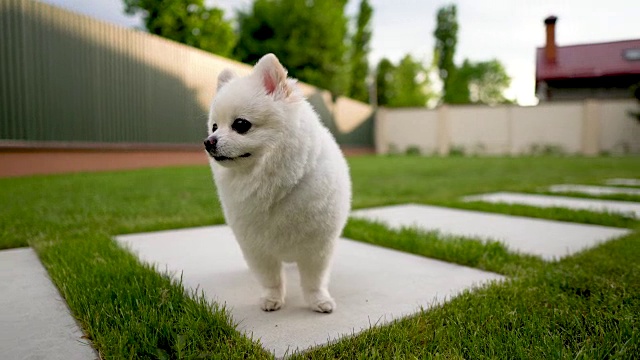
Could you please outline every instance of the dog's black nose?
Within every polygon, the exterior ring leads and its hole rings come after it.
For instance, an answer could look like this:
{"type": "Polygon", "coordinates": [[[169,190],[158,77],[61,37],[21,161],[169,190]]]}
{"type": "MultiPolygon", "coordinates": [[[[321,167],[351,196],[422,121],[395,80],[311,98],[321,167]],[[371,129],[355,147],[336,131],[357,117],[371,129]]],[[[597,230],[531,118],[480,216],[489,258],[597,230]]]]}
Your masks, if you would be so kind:
{"type": "Polygon", "coordinates": [[[204,140],[204,145],[207,152],[210,152],[215,151],[217,142],[217,139],[214,137],[210,137],[204,140]]]}

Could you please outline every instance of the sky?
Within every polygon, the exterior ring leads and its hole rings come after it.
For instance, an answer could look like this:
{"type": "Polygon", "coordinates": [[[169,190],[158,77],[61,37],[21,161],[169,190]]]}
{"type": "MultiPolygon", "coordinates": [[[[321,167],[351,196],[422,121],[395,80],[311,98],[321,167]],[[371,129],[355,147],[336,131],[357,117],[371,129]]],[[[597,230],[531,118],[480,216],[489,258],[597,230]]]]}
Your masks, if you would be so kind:
{"type": "MultiPolygon", "coordinates": [[[[472,61],[487,61],[495,58],[503,63],[513,81],[506,95],[522,105],[534,105],[538,102],[534,95],[535,79],[535,49],[544,45],[545,39],[544,18],[550,15],[557,16],[556,41],[559,46],[640,38],[640,0],[481,0],[435,0],[431,1],[415,0],[368,0],[374,9],[372,24],[373,36],[371,43],[370,62],[372,68],[383,56],[396,63],[408,53],[430,65],[433,56],[435,19],[438,8],[453,3],[457,5],[459,30],[455,62],[460,65],[466,57],[472,61]]],[[[140,17],[132,17],[125,14],[121,0],[39,0],[125,27],[143,27],[140,17]]],[[[236,10],[249,8],[252,0],[206,0],[207,4],[225,9],[227,18],[232,19],[236,10]]],[[[350,17],[356,17],[360,0],[349,0],[347,12],[350,17]]]]}

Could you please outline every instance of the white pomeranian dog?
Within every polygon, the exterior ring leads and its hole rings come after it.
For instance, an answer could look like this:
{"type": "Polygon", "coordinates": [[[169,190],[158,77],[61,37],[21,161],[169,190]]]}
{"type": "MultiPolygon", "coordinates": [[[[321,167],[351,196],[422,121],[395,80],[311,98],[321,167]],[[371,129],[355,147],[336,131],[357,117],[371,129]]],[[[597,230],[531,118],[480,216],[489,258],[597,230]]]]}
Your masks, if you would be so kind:
{"type": "Polygon", "coordinates": [[[228,69],[219,74],[216,95],[211,105],[208,126],[209,135],[204,142],[225,216],[242,250],[245,260],[263,288],[260,306],[265,311],[279,310],[285,303],[285,281],[283,269],[283,262],[296,262],[299,270],[304,296],[310,308],[317,312],[330,313],[337,307],[328,290],[330,267],[334,246],[345,224],[350,210],[351,188],[348,166],[336,141],[297,88],[295,80],[287,78],[287,73],[274,54],[268,54],[261,58],[248,76],[238,78],[228,69]]]}

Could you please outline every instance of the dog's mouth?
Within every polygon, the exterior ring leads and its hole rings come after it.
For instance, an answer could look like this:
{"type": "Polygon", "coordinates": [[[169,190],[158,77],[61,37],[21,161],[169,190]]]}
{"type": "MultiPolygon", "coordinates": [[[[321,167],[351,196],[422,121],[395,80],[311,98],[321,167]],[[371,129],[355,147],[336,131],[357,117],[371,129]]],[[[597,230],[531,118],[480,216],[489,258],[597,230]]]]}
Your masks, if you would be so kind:
{"type": "Polygon", "coordinates": [[[214,154],[213,158],[217,161],[228,161],[235,160],[239,158],[245,158],[251,156],[251,154],[250,153],[246,153],[237,157],[232,157],[234,158],[223,156],[215,156],[214,154]]]}

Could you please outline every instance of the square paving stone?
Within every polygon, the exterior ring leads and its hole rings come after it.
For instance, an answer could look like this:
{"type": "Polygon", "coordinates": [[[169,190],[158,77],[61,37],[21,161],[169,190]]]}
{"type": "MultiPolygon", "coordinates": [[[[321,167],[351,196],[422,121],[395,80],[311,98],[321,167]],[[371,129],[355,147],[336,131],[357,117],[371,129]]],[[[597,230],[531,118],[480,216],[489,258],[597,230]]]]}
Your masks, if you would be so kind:
{"type": "Polygon", "coordinates": [[[44,359],[79,360],[96,359],[97,355],[86,339],[82,339],[83,333],[69,311],[66,304],[49,278],[46,271],[33,250],[23,248],[0,251],[0,359],[44,359]]]}
{"type": "Polygon", "coordinates": [[[415,204],[409,204],[353,211],[352,216],[369,220],[381,222],[393,228],[414,227],[428,231],[438,231],[444,234],[473,237],[485,240],[494,240],[502,242],[508,248],[513,251],[540,256],[546,260],[554,260],[577,252],[607,240],[627,234],[630,230],[593,225],[576,224],[563,222],[506,215],[415,204]]]}
{"type": "Polygon", "coordinates": [[[202,291],[210,300],[226,304],[238,325],[239,330],[260,341],[265,347],[279,357],[297,350],[302,350],[368,329],[372,325],[383,324],[441,303],[465,290],[504,277],[492,273],[344,239],[339,240],[333,262],[330,291],[338,306],[332,314],[320,314],[309,310],[303,300],[296,266],[292,263],[285,266],[287,289],[286,304],[277,312],[263,312],[258,305],[260,289],[247,267],[229,226],[214,226],[200,228],[118,236],[116,240],[138,255],[141,260],[158,265],[159,270],[167,270],[177,277],[181,276],[185,287],[202,291]]]}
{"type": "Polygon", "coordinates": [[[608,179],[605,183],[608,185],[625,186],[640,186],[640,179],[624,178],[616,178],[612,179],[608,179]]]}
{"type": "Polygon", "coordinates": [[[626,188],[610,186],[594,186],[586,185],[564,184],[560,184],[558,185],[553,185],[549,187],[549,191],[559,193],[563,193],[572,192],[585,194],[592,195],[608,195],[615,194],[632,195],[636,195],[640,196],[640,189],[630,188],[626,188]]]}
{"type": "Polygon", "coordinates": [[[576,210],[588,210],[598,212],[606,212],[617,213],[631,217],[640,218],[640,203],[635,202],[593,199],[586,199],[562,196],[542,195],[527,194],[521,193],[499,192],[464,197],[464,201],[479,201],[497,203],[528,205],[536,207],[558,207],[576,210]]]}

